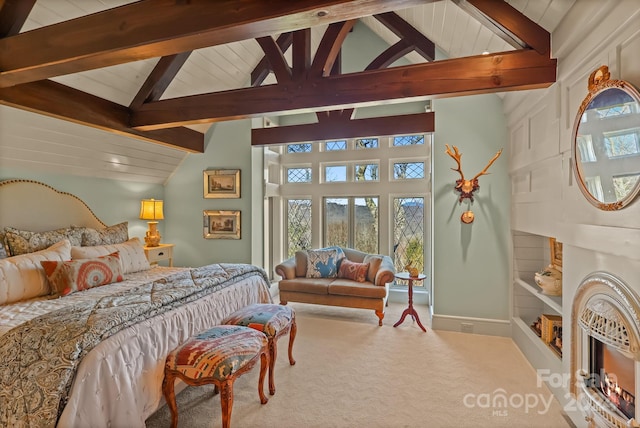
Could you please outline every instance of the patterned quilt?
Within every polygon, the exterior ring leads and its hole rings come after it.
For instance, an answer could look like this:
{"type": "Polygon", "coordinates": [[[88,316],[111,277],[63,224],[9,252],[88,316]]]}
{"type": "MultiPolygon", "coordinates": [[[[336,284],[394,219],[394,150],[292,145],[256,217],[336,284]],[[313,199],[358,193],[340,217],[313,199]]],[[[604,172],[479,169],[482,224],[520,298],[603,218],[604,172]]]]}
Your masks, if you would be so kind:
{"type": "Polygon", "coordinates": [[[17,427],[54,427],[66,403],[76,370],[83,357],[101,341],[138,322],[163,313],[217,291],[250,276],[261,275],[268,283],[268,278],[265,271],[255,266],[246,264],[224,264],[220,263],[177,272],[159,280],[135,287],[127,291],[46,314],[16,327],[2,336],[0,347],[0,359],[2,366],[0,373],[0,426],[17,427]]]}

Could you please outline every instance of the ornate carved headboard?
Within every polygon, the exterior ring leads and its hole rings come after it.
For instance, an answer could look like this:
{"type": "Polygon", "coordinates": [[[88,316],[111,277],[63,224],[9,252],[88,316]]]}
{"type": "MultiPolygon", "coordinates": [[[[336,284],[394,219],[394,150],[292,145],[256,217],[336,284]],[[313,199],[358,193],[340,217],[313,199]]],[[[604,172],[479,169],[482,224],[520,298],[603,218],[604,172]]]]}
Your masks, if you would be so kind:
{"type": "Polygon", "coordinates": [[[92,211],[85,202],[76,196],[66,192],[61,192],[46,184],[37,181],[21,179],[0,181],[0,231],[9,226],[18,229],[40,232],[61,228],[65,228],[71,225],[84,226],[98,229],[107,227],[92,211]]]}

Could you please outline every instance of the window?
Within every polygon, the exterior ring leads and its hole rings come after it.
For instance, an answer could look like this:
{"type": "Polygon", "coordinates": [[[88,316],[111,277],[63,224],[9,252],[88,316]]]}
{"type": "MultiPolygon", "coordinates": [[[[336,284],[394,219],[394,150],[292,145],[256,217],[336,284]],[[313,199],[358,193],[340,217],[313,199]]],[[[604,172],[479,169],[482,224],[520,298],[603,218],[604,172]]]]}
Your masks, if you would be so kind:
{"type": "Polygon", "coordinates": [[[331,151],[346,150],[347,148],[347,143],[344,139],[340,141],[331,141],[325,142],[325,151],[331,151]]]}
{"type": "Polygon", "coordinates": [[[378,139],[376,138],[365,138],[363,139],[356,139],[355,141],[355,145],[356,149],[365,149],[378,148],[378,139]]]}
{"type": "Polygon", "coordinates": [[[421,179],[425,177],[424,166],[424,162],[396,162],[393,167],[395,180],[410,179],[421,179]]]}
{"type": "Polygon", "coordinates": [[[394,250],[394,262],[396,271],[403,271],[405,266],[410,263],[421,272],[425,271],[424,260],[424,213],[424,198],[418,197],[393,198],[394,215],[393,222],[394,250]]]}
{"type": "Polygon", "coordinates": [[[287,168],[287,183],[307,183],[311,182],[312,173],[311,168],[305,167],[307,168],[287,168]]]}
{"type": "MultiPolygon", "coordinates": [[[[402,271],[409,257],[422,272],[430,272],[430,259],[424,255],[430,253],[429,222],[426,218],[431,201],[430,177],[432,134],[343,139],[335,139],[307,144],[286,144],[268,147],[273,154],[265,157],[265,175],[267,166],[276,170],[270,176],[269,197],[273,207],[273,216],[265,222],[265,245],[273,255],[273,261],[277,263],[295,254],[298,250],[336,245],[354,248],[367,253],[379,253],[389,255],[395,261],[397,270],[402,271]]],[[[428,279],[423,286],[432,287],[428,279]]]]}
{"type": "Polygon", "coordinates": [[[286,233],[287,237],[286,241],[287,247],[287,257],[292,257],[298,251],[311,248],[311,209],[312,203],[310,199],[289,199],[286,204],[286,210],[287,228],[286,233]]]}
{"type": "Polygon", "coordinates": [[[288,144],[287,147],[287,153],[308,153],[312,151],[312,147],[311,143],[305,143],[301,144],[288,144]]]}
{"type": "Polygon", "coordinates": [[[378,197],[347,197],[343,198],[325,198],[324,207],[324,222],[325,226],[324,241],[324,246],[337,245],[356,249],[368,253],[378,253],[378,197]]]}
{"type": "Polygon", "coordinates": [[[412,135],[410,136],[397,136],[393,138],[393,146],[399,147],[401,146],[420,145],[424,145],[424,135],[412,135]]]}
{"type": "Polygon", "coordinates": [[[354,173],[355,181],[379,181],[378,175],[379,173],[378,168],[379,170],[378,164],[370,163],[363,163],[361,164],[356,164],[354,168],[354,173]]]}
{"type": "Polygon", "coordinates": [[[630,132],[616,133],[603,133],[606,152],[609,158],[619,157],[633,155],[638,155],[639,149],[638,133],[634,132],[630,132]]]}
{"type": "Polygon", "coordinates": [[[345,182],[347,179],[347,165],[332,165],[330,166],[325,166],[324,171],[325,169],[325,182],[345,182]]]}

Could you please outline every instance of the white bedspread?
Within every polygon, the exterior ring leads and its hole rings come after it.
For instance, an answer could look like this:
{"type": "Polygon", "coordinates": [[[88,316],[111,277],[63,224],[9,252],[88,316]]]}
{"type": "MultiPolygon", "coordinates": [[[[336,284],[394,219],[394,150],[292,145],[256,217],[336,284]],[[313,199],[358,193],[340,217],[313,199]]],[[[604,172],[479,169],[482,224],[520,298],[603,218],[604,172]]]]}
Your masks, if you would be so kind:
{"type": "MultiPolygon", "coordinates": [[[[69,399],[58,423],[58,427],[144,427],[145,421],[161,404],[164,361],[167,354],[190,336],[219,323],[226,315],[248,304],[271,302],[269,284],[260,276],[254,276],[243,280],[183,307],[149,319],[119,332],[98,345],[84,358],[78,368],[69,399]]],[[[59,309],[88,297],[88,292],[97,295],[109,294],[119,291],[123,288],[147,282],[182,269],[157,267],[147,271],[127,276],[126,282],[96,288],[57,299],[24,302],[0,307],[0,336],[16,325],[52,310],[59,309]]]]}

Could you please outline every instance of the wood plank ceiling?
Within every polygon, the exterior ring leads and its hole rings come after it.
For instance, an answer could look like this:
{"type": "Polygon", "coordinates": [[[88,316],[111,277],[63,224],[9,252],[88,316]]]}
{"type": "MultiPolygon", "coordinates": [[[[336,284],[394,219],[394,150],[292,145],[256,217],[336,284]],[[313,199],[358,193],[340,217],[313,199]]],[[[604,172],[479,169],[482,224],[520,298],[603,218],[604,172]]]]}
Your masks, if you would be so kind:
{"type": "MultiPolygon", "coordinates": [[[[204,1],[178,2],[158,0],[6,0],[0,3],[0,69],[0,163],[0,167],[31,168],[47,171],[157,183],[164,183],[188,152],[203,152],[203,132],[214,122],[241,118],[315,111],[320,121],[337,120],[357,133],[360,126],[348,117],[353,108],[382,100],[393,101],[546,87],[555,81],[555,64],[550,51],[550,34],[575,0],[511,0],[503,3],[492,0],[311,0],[287,1],[236,0],[204,1]],[[339,54],[340,42],[358,19],[391,46],[369,70],[341,75],[339,54]],[[427,41],[449,60],[430,61],[427,41]],[[414,65],[390,66],[388,59],[404,56],[414,65]],[[334,30],[333,39],[324,36],[334,30]]],[[[279,134],[261,135],[264,142],[281,139],[284,131],[279,134]]]]}

